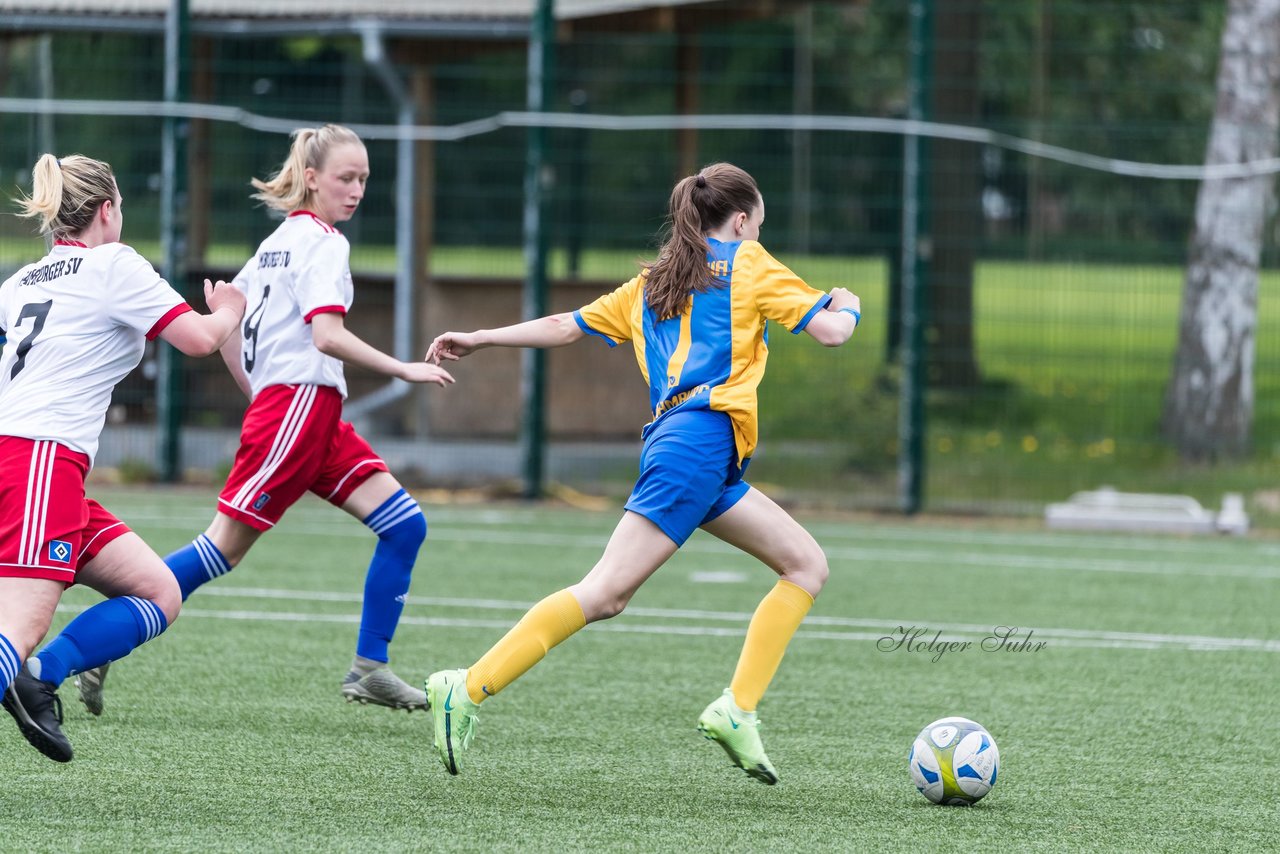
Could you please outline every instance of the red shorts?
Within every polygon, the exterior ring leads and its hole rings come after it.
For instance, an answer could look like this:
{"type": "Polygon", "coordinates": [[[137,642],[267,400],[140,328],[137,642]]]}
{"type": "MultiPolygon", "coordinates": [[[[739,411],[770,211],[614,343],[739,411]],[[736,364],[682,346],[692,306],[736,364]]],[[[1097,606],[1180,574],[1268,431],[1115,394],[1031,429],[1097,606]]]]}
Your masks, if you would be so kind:
{"type": "Polygon", "coordinates": [[[89,468],[89,457],[52,441],[0,435],[0,576],[49,579],[74,584],[75,573],[96,556],[104,546],[131,529],[95,501],[85,498],[84,480],[89,468]]]}
{"type": "Polygon", "coordinates": [[[389,469],[351,425],[341,419],[342,397],[336,389],[326,386],[304,385],[273,385],[262,390],[246,410],[241,435],[241,443],[226,484],[219,497],[219,512],[261,531],[269,530],[305,492],[310,491],[340,507],[355,489],[375,473],[389,469]]]}

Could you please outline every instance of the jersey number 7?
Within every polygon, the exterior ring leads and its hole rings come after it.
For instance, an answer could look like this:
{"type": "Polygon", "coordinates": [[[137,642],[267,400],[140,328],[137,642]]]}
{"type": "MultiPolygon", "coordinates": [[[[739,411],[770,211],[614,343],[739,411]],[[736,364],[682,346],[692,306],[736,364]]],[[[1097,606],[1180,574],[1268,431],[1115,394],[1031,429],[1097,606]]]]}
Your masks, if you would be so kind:
{"type": "Polygon", "coordinates": [[[14,379],[25,366],[25,359],[35,340],[43,330],[47,316],[53,304],[52,300],[41,303],[33,303],[23,306],[18,316],[17,325],[21,325],[25,318],[34,318],[34,323],[32,329],[19,343],[16,349],[16,358],[10,374],[10,380],[14,379]]]}

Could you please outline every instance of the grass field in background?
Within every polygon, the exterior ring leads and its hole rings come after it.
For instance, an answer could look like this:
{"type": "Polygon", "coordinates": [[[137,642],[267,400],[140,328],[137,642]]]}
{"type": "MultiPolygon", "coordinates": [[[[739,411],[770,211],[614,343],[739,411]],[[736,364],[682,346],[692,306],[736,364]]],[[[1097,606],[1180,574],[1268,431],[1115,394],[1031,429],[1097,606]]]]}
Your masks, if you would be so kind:
{"type": "MultiPolygon", "coordinates": [[[[1280,658],[1280,542],[1269,539],[1189,539],[1048,533],[1029,523],[903,521],[866,517],[805,517],[830,556],[831,581],[792,646],[761,709],[766,744],[782,778],[775,788],[751,782],[693,729],[698,712],[728,683],[749,614],[773,581],[767,570],[700,533],[642,589],[625,615],[574,637],[484,709],[463,776],[448,778],[431,749],[429,717],[343,703],[337,686],[351,655],[370,534],[339,512],[308,498],[231,574],[197,593],[172,631],[111,670],[103,718],[90,718],[67,683],[61,692],[77,759],[61,767],[29,748],[11,724],[1,724],[3,848],[14,850],[331,850],[1244,851],[1274,847],[1280,766],[1273,744],[1276,668],[1280,658]],[[970,809],[930,806],[909,783],[905,756],[922,726],[947,714],[971,717],[988,727],[1002,750],[999,783],[985,801],[970,809]],[[945,654],[877,650],[877,639],[915,625],[950,640],[979,641],[999,625],[1018,627],[1048,645],[1036,652],[966,650],[945,654]]],[[[416,681],[433,669],[470,664],[536,599],[579,578],[600,552],[617,514],[514,505],[427,505],[430,530],[392,657],[398,672],[416,681]]],[[[145,490],[94,493],[163,552],[179,546],[208,523],[213,492],[145,490]]],[[[73,588],[64,603],[78,609],[97,597],[73,588]]]]}
{"type": "MultiPolygon", "coordinates": [[[[1259,286],[1259,326],[1256,332],[1254,453],[1244,460],[1187,465],[1159,437],[1159,420],[1174,351],[1184,272],[1176,266],[984,261],[975,270],[976,347],[984,384],[972,389],[930,391],[927,415],[927,506],[937,509],[1037,513],[1045,502],[1063,500],[1076,491],[1110,485],[1122,490],[1186,493],[1215,508],[1225,491],[1242,492],[1257,525],[1280,526],[1280,313],[1272,309],[1280,300],[1280,271],[1263,271],[1259,286]]],[[[806,502],[844,506],[894,506],[898,447],[898,368],[885,362],[887,268],[882,258],[793,256],[781,251],[779,256],[816,287],[848,286],[863,296],[864,322],[854,343],[835,352],[773,329],[769,370],[761,390],[761,446],[752,472],[806,502]],[[800,442],[800,451],[783,447],[783,442],[800,442]],[[811,455],[805,442],[822,443],[811,455]]],[[[524,260],[518,247],[439,247],[433,250],[430,269],[441,275],[522,276],[524,260]]],[[[581,256],[580,275],[589,280],[620,282],[633,274],[645,247],[632,251],[588,251],[581,256]]],[[[395,253],[390,246],[355,246],[351,262],[356,270],[394,273],[395,253]]],[[[207,252],[210,264],[239,267],[250,247],[216,244],[207,252]]],[[[0,259],[38,250],[39,244],[0,243],[0,259]]],[[[563,275],[568,266],[564,251],[554,251],[549,263],[552,276],[563,275]]],[[[157,257],[157,246],[136,244],[147,257],[157,257]]]]}

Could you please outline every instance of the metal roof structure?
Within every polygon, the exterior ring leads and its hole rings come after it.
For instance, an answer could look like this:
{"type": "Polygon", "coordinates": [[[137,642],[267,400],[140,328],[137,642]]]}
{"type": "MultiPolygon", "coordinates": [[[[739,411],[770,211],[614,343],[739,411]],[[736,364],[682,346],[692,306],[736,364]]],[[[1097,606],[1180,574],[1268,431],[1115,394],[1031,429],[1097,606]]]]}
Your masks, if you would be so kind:
{"type": "MultiPolygon", "coordinates": [[[[394,26],[400,35],[461,35],[472,29],[482,36],[498,35],[514,25],[522,35],[536,8],[535,0],[329,0],[189,0],[192,32],[211,35],[244,32],[308,33],[321,34],[336,28],[349,31],[357,22],[368,21],[394,26]]],[[[0,0],[0,30],[61,30],[148,31],[161,29],[170,0],[0,0]]],[[[633,12],[724,5],[713,0],[556,0],[555,17],[562,21],[575,21],[633,12]]]]}
{"type": "MultiPolygon", "coordinates": [[[[190,11],[193,17],[213,18],[220,17],[270,18],[309,17],[390,17],[423,19],[465,17],[530,17],[536,4],[533,0],[390,0],[264,0],[190,0],[190,11]]],[[[57,14],[162,15],[169,9],[170,0],[11,0],[0,0],[0,13],[57,14]]],[[[702,0],[560,0],[556,4],[557,15],[566,18],[578,18],[641,8],[694,5],[702,0]]]]}

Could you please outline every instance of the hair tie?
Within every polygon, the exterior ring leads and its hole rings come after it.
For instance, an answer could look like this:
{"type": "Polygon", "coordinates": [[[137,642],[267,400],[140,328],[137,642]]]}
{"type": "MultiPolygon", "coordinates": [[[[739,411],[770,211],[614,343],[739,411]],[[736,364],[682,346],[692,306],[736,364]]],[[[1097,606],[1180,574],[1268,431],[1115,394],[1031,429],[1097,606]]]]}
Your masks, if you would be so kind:
{"type": "Polygon", "coordinates": [[[707,184],[705,177],[700,174],[695,177],[695,185],[700,188],[705,188],[707,184]]]}
{"type": "Polygon", "coordinates": [[[61,169],[63,165],[62,159],[58,158],[60,159],[56,159],[57,166],[61,169]]]}

